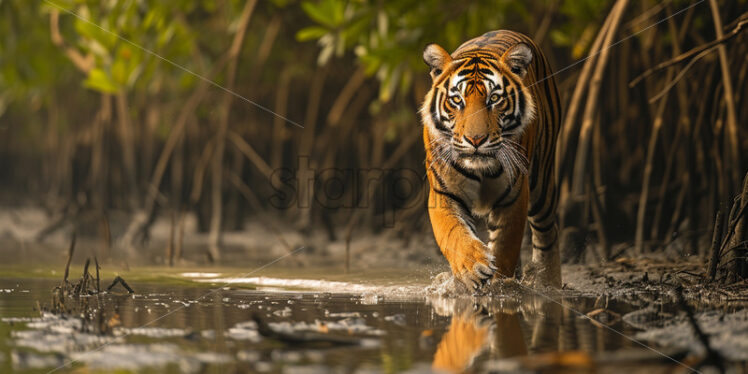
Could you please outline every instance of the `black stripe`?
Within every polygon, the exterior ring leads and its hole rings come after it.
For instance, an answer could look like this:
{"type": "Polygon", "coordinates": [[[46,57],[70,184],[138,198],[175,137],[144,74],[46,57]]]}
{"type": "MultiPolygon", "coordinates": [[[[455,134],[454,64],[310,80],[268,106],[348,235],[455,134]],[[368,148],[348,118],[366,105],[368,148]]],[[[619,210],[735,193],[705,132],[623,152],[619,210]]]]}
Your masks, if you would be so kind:
{"type": "MultiPolygon", "coordinates": [[[[551,215],[555,210],[553,204],[541,204],[541,208],[538,212],[534,215],[530,215],[528,211],[528,215],[533,222],[545,222],[551,215]],[[544,210],[542,208],[546,208],[544,210]]],[[[533,205],[532,208],[536,208],[533,205]]],[[[537,203],[540,204],[540,202],[537,203]]]]}
{"type": "Polygon", "coordinates": [[[511,191],[512,190],[512,186],[510,182],[507,187],[506,189],[501,195],[494,203],[492,207],[492,210],[498,208],[500,205],[503,199],[506,198],[511,191]]]}
{"type": "Polygon", "coordinates": [[[551,200],[547,206],[549,206],[548,207],[545,212],[545,213],[538,215],[538,214],[531,216],[534,221],[538,222],[542,222],[549,218],[550,215],[555,212],[555,200],[551,200]]]}
{"type": "MultiPolygon", "coordinates": [[[[542,188],[541,194],[538,198],[534,200],[534,203],[529,213],[530,216],[533,217],[537,215],[544,204],[546,200],[549,187],[549,183],[553,183],[548,181],[550,177],[548,174],[552,171],[555,166],[553,165],[547,165],[544,175],[543,183],[538,187],[542,188]],[[536,206],[537,203],[540,203],[540,206],[536,206]]],[[[537,173],[538,169],[538,165],[534,165],[533,172],[537,173]]],[[[531,182],[531,192],[534,192],[536,190],[531,182]]]]}
{"type": "Polygon", "coordinates": [[[494,206],[495,210],[497,208],[502,208],[507,207],[512,205],[518,200],[519,194],[517,194],[514,198],[509,201],[494,206]]]}
{"type": "MultiPolygon", "coordinates": [[[[455,83],[456,86],[462,84],[464,82],[473,80],[472,79],[472,77],[466,77],[461,79],[456,82],[455,83]]],[[[452,87],[455,88],[457,87],[452,87]]],[[[456,89],[455,91],[457,91],[456,89]]]]}
{"type": "Polygon", "coordinates": [[[467,178],[480,182],[481,178],[471,173],[467,170],[465,169],[456,162],[451,162],[450,164],[454,169],[467,178]]]}
{"type": "Polygon", "coordinates": [[[546,251],[552,248],[556,241],[557,240],[553,240],[549,245],[541,247],[534,244],[533,245],[533,249],[537,249],[541,251],[546,251]]]}
{"type": "Polygon", "coordinates": [[[442,177],[439,174],[437,170],[432,163],[431,168],[431,172],[434,177],[439,185],[440,188],[445,189],[447,188],[446,184],[442,177]]]}
{"type": "Polygon", "coordinates": [[[435,192],[439,194],[449,198],[458,204],[463,210],[465,214],[469,216],[471,211],[471,210],[467,204],[461,199],[457,196],[449,192],[433,189],[434,191],[435,192]]]}
{"type": "Polygon", "coordinates": [[[544,226],[537,226],[531,222],[530,223],[530,224],[533,230],[541,232],[547,232],[551,230],[554,227],[555,223],[556,222],[552,222],[548,225],[544,226]]]}
{"type": "Polygon", "coordinates": [[[463,217],[463,221],[468,227],[474,236],[478,236],[477,233],[476,228],[475,228],[473,223],[469,220],[469,217],[463,217]]]}
{"type": "Polygon", "coordinates": [[[432,99],[430,107],[431,107],[430,112],[431,110],[432,121],[437,130],[444,132],[449,132],[449,129],[446,127],[438,116],[438,114],[436,108],[437,103],[436,98],[436,94],[432,95],[432,99]]]}
{"type": "MultiPolygon", "coordinates": [[[[529,184],[531,193],[531,197],[535,190],[534,187],[537,183],[537,170],[533,168],[536,164],[533,161],[529,174],[529,184]]],[[[531,204],[531,211],[533,208],[534,204],[538,202],[539,201],[533,201],[531,204]]]]}
{"type": "Polygon", "coordinates": [[[500,72],[500,69],[496,63],[491,59],[487,59],[486,62],[489,65],[494,69],[500,72]]]}
{"type": "MultiPolygon", "coordinates": [[[[538,179],[536,174],[539,172],[538,158],[533,156],[536,156],[534,155],[533,155],[530,169],[530,173],[531,175],[529,188],[531,192],[535,190],[537,183],[538,179]]],[[[537,154],[537,150],[533,153],[537,154]]]]}
{"type": "Polygon", "coordinates": [[[515,120],[511,125],[504,128],[501,130],[505,132],[510,131],[520,126],[521,124],[521,120],[515,120]]]}

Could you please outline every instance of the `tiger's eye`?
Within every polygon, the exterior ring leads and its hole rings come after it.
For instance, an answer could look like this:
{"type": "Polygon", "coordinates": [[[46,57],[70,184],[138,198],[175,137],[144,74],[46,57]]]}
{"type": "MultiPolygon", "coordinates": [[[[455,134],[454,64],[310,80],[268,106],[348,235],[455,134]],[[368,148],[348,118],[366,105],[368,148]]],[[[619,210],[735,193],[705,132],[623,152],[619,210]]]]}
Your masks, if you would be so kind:
{"type": "Polygon", "coordinates": [[[499,99],[499,95],[494,93],[494,94],[491,95],[489,101],[490,103],[494,103],[498,101],[499,99]]]}
{"type": "Polygon", "coordinates": [[[451,100],[455,105],[459,105],[462,101],[461,97],[457,96],[453,96],[452,95],[451,100]]]}

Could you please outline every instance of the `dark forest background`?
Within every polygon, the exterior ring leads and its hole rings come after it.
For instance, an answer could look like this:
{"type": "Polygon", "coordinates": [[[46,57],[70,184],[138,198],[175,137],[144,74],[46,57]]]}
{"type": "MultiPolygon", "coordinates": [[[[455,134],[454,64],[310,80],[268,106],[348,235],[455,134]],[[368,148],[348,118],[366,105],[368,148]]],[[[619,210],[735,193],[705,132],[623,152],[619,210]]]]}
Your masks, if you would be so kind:
{"type": "Polygon", "coordinates": [[[512,29],[531,35],[554,67],[566,117],[558,155],[565,260],[578,261],[582,256],[611,261],[626,251],[645,253],[669,249],[677,254],[707,254],[718,231],[722,253],[745,251],[740,222],[748,197],[739,199],[748,162],[748,36],[744,31],[748,17],[748,1],[671,0],[493,1],[402,0],[390,1],[197,0],[47,1],[0,0],[0,201],[4,207],[41,206],[50,223],[39,231],[39,238],[86,217],[107,226],[114,211],[127,216],[125,230],[108,239],[138,249],[157,217],[170,217],[177,225],[186,214],[196,214],[200,230],[209,234],[207,251],[214,260],[221,256],[221,233],[239,230],[252,220],[272,221],[299,231],[324,230],[331,241],[348,240],[354,231],[394,230],[405,236],[430,229],[424,201],[424,156],[417,110],[430,83],[421,55],[425,45],[433,41],[452,51],[465,40],[495,29],[512,29]]]}

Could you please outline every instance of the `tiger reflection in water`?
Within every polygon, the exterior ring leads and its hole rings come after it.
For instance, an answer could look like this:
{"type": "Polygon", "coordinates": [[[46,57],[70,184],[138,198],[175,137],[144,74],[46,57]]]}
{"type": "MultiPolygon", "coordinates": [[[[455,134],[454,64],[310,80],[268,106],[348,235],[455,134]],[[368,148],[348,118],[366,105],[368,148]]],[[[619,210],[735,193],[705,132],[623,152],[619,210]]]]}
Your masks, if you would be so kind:
{"type": "Polygon", "coordinates": [[[443,316],[451,316],[451,321],[447,331],[441,338],[432,362],[432,367],[435,371],[454,372],[458,373],[470,370],[477,357],[484,355],[491,359],[500,359],[525,356],[532,353],[558,351],[559,331],[562,313],[561,306],[539,297],[527,297],[509,298],[498,301],[487,298],[432,298],[430,301],[436,313],[443,316]],[[522,321],[527,321],[524,327],[522,321]],[[526,329],[527,324],[532,328],[526,329]]]}

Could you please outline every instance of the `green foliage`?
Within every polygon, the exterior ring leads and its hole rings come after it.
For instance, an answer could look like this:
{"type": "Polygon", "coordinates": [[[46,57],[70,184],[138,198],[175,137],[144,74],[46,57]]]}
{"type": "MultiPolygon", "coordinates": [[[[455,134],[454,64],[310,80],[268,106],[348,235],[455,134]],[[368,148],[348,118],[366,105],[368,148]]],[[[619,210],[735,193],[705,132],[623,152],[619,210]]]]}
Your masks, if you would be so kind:
{"type": "Polygon", "coordinates": [[[602,21],[601,16],[606,14],[611,5],[611,1],[586,0],[581,0],[577,1],[566,1],[561,4],[559,12],[573,22],[568,22],[560,23],[555,29],[550,32],[550,36],[555,46],[571,47],[571,54],[574,59],[578,59],[584,56],[597,33],[599,25],[602,21]]]}
{"type": "Polygon", "coordinates": [[[173,61],[184,61],[192,52],[195,33],[183,19],[172,15],[194,10],[199,7],[212,8],[212,1],[187,0],[164,2],[152,0],[143,2],[134,0],[105,3],[90,1],[57,0],[53,5],[44,5],[42,9],[44,13],[56,10],[64,17],[72,19],[75,35],[66,35],[83,54],[91,54],[94,58],[94,68],[90,70],[84,83],[86,87],[105,93],[114,93],[132,90],[135,85],[162,84],[161,79],[168,78],[170,74],[185,74],[181,71],[174,71],[172,66],[165,64],[145,50],[153,51],[164,58],[173,61]]]}
{"type": "MultiPolygon", "coordinates": [[[[228,47],[245,2],[240,0],[129,0],[102,2],[97,0],[52,0],[46,1],[0,0],[0,131],[4,137],[13,137],[18,148],[32,150],[46,147],[44,140],[49,133],[67,135],[89,126],[101,102],[98,94],[125,94],[129,97],[133,122],[138,126],[146,107],[155,107],[163,100],[178,104],[193,92],[197,77],[165,61],[169,61],[202,75],[228,47]],[[59,13],[59,32],[65,47],[52,42],[51,17],[53,12],[59,13]],[[65,50],[76,52],[89,63],[85,72],[72,63],[65,50]]],[[[159,119],[153,134],[162,139],[169,132],[171,121],[159,119]]],[[[276,0],[272,9],[290,5],[292,1],[276,0]]],[[[174,110],[165,101],[162,106],[164,114],[174,110]]],[[[248,43],[257,40],[248,35],[248,43]]]]}
{"type": "MultiPolygon", "coordinates": [[[[551,7],[552,1],[533,2],[529,3],[505,0],[466,2],[458,2],[443,0],[405,0],[380,2],[337,0],[308,0],[302,3],[303,10],[314,24],[299,31],[296,35],[299,41],[316,40],[320,47],[318,63],[327,64],[332,56],[341,56],[347,50],[352,50],[369,75],[375,75],[381,83],[379,99],[384,102],[391,100],[397,91],[404,92],[408,90],[415,74],[422,74],[427,70],[421,59],[421,50],[429,43],[438,43],[448,50],[454,50],[465,40],[495,29],[514,29],[532,34],[533,29],[539,22],[535,15],[543,15],[545,9],[551,7]]],[[[604,15],[611,1],[584,0],[580,1],[564,1],[560,8],[561,14],[569,19],[551,32],[555,45],[566,46],[586,35],[588,40],[599,25],[599,18],[604,15]]],[[[579,46],[580,51],[585,51],[589,43],[585,38],[579,46]]]]}

